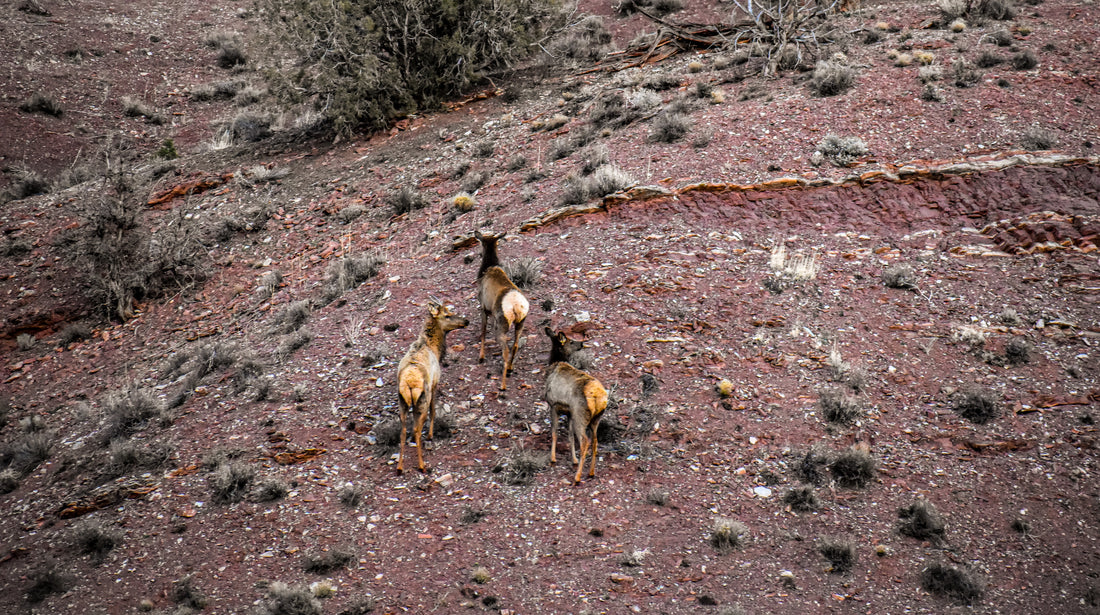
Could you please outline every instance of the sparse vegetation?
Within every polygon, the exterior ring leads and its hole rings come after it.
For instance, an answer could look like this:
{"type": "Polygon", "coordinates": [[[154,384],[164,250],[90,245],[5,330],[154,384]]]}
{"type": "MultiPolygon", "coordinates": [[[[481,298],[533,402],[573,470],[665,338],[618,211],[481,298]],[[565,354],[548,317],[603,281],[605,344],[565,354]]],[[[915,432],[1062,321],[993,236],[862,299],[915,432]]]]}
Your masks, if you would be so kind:
{"type": "Polygon", "coordinates": [[[427,199],[420,192],[413,188],[408,186],[404,186],[399,190],[390,194],[386,199],[388,203],[392,208],[395,215],[399,215],[425,208],[429,203],[427,199]]]}
{"type": "Polygon", "coordinates": [[[954,404],[955,412],[973,424],[983,424],[987,423],[1000,415],[1000,405],[995,399],[992,393],[978,389],[971,389],[957,394],[954,404]]]}
{"type": "Polygon", "coordinates": [[[674,110],[667,110],[657,115],[654,121],[649,137],[651,141],[662,143],[673,143],[681,139],[691,128],[691,121],[689,116],[682,112],[674,110]]]}
{"type": "Polygon", "coordinates": [[[862,406],[858,399],[844,391],[829,389],[820,393],[818,405],[824,419],[831,423],[848,424],[854,422],[862,413],[862,406]]]}
{"type": "Polygon", "coordinates": [[[108,529],[96,522],[86,522],[73,529],[72,540],[77,552],[83,555],[88,555],[95,564],[102,563],[113,549],[120,544],[122,537],[121,533],[115,530],[108,529]]]}
{"type": "Polygon", "coordinates": [[[861,489],[866,487],[874,477],[876,469],[876,463],[869,453],[861,447],[854,446],[839,453],[831,460],[829,467],[836,482],[841,488],[856,489],[861,489]]]}
{"type": "Polygon", "coordinates": [[[916,276],[912,267],[904,264],[899,264],[885,268],[882,273],[882,280],[885,286],[889,288],[912,290],[916,289],[916,276]]]}
{"type": "Polygon", "coordinates": [[[323,615],[323,609],[320,602],[307,587],[292,587],[280,582],[273,582],[268,587],[266,596],[262,601],[260,614],[265,615],[323,615]]]}
{"type": "Polygon", "coordinates": [[[818,146],[816,152],[823,159],[838,167],[845,167],[852,166],[857,160],[868,152],[868,148],[862,140],[857,137],[841,137],[830,133],[818,146]]]}
{"type": "Polygon", "coordinates": [[[308,573],[320,575],[324,575],[347,566],[354,559],[354,555],[349,551],[341,549],[333,549],[316,553],[306,554],[303,559],[303,570],[308,573]]]}
{"type": "Polygon", "coordinates": [[[187,575],[173,583],[171,598],[175,604],[191,609],[200,610],[205,608],[208,603],[207,597],[194,586],[192,575],[187,575]]]}
{"type": "Polygon", "coordinates": [[[25,100],[19,105],[19,109],[26,113],[49,115],[53,117],[61,117],[64,113],[63,109],[57,99],[51,95],[40,93],[35,93],[25,100]]]}
{"type": "Polygon", "coordinates": [[[104,434],[106,441],[112,441],[118,438],[128,438],[138,431],[144,429],[150,419],[161,416],[164,409],[160,402],[146,389],[131,388],[119,393],[110,395],[104,402],[104,408],[106,419],[104,434]]]}
{"type": "Polygon", "coordinates": [[[1019,143],[1021,147],[1030,151],[1035,151],[1048,150],[1054,148],[1057,144],[1057,138],[1054,132],[1048,129],[1038,126],[1031,126],[1022,133],[1019,138],[1019,143]]]}
{"type": "Polygon", "coordinates": [[[56,562],[49,561],[42,565],[29,576],[30,585],[26,593],[27,601],[31,604],[38,604],[51,595],[66,592],[76,584],[76,577],[71,573],[61,570],[56,562]]]}
{"type": "Polygon", "coordinates": [[[790,490],[784,495],[783,502],[793,510],[797,512],[811,512],[820,508],[820,503],[812,486],[800,486],[790,490]]]}
{"type": "Polygon", "coordinates": [[[268,478],[261,481],[255,488],[252,494],[252,500],[261,503],[277,501],[285,498],[289,490],[288,485],[282,480],[275,478],[268,478]]]}
{"type": "Polygon", "coordinates": [[[532,451],[522,447],[515,447],[499,467],[501,476],[501,482],[507,485],[516,486],[527,486],[533,484],[535,475],[547,467],[549,460],[549,454],[532,451]]]}
{"type": "Polygon", "coordinates": [[[338,492],[338,497],[342,505],[346,508],[353,509],[358,507],[362,500],[363,488],[349,483],[341,487],[338,492]]]}
{"type": "Polygon", "coordinates": [[[388,261],[385,256],[376,252],[369,252],[363,255],[353,256],[345,256],[335,260],[331,263],[326,271],[326,278],[319,301],[321,306],[327,305],[349,291],[378,274],[388,261]]]}
{"type": "Polygon", "coordinates": [[[921,540],[941,541],[945,536],[946,524],[932,502],[922,499],[911,505],[898,510],[899,521],[897,527],[900,534],[921,540]]]}
{"type": "Polygon", "coordinates": [[[48,431],[37,431],[27,433],[0,448],[0,467],[5,467],[12,470],[21,476],[27,476],[52,455],[55,442],[55,435],[48,431]]]}
{"type": "Polygon", "coordinates": [[[748,528],[742,522],[723,517],[715,518],[709,540],[710,544],[720,553],[724,554],[744,545],[747,540],[748,528]]]}
{"type": "Polygon", "coordinates": [[[20,475],[14,468],[6,468],[0,472],[0,495],[10,493],[18,488],[20,484],[20,475]]]}
{"type": "Polygon", "coordinates": [[[854,543],[849,540],[838,538],[825,538],[818,543],[817,550],[830,564],[828,571],[835,574],[843,574],[849,572],[857,561],[857,551],[854,543]]]}
{"type": "Polygon", "coordinates": [[[244,462],[232,461],[218,463],[208,479],[208,483],[211,490],[213,499],[216,503],[225,504],[230,504],[242,501],[248,496],[255,477],[255,470],[244,462]]]}
{"type": "Polygon", "coordinates": [[[1019,338],[1013,338],[1005,344],[1004,354],[1006,363],[1014,366],[1027,364],[1030,360],[1032,349],[1030,344],[1026,340],[1019,338]]]}
{"type": "Polygon", "coordinates": [[[829,455],[816,448],[811,448],[796,459],[793,466],[796,477],[803,482],[809,485],[820,485],[825,482],[826,475],[824,470],[829,464],[829,455]]]}
{"type": "Polygon", "coordinates": [[[491,580],[491,573],[485,566],[477,566],[470,572],[470,580],[479,584],[485,584],[491,580]]]}
{"type": "Polygon", "coordinates": [[[941,563],[935,563],[923,569],[920,575],[921,588],[937,596],[948,598],[962,604],[970,604],[981,599],[984,592],[982,584],[974,574],[966,570],[941,563]]]}
{"type": "Polygon", "coordinates": [[[541,260],[534,257],[521,257],[506,261],[503,265],[505,272],[511,281],[521,290],[528,290],[534,288],[538,283],[541,278],[543,264],[541,260]]]}
{"type": "Polygon", "coordinates": [[[477,201],[475,197],[468,192],[462,191],[453,197],[452,203],[456,211],[462,213],[466,213],[474,210],[477,205],[477,201]]]}
{"type": "Polygon", "coordinates": [[[951,73],[953,84],[959,88],[964,88],[976,85],[983,78],[983,73],[979,70],[970,62],[964,58],[960,57],[955,60],[952,64],[951,73]]]}
{"type": "Polygon", "coordinates": [[[17,346],[20,351],[28,351],[35,347],[36,339],[32,334],[21,334],[16,337],[17,346]]]}
{"type": "MultiPolygon", "coordinates": [[[[271,92],[286,103],[312,102],[334,132],[346,136],[359,127],[380,128],[393,118],[431,107],[483,80],[485,76],[522,58],[544,31],[560,24],[558,6],[532,0],[464,0],[443,4],[372,0],[351,5],[345,10],[333,11],[328,1],[266,0],[260,3],[260,14],[272,33],[269,45],[280,47],[298,60],[293,71],[268,73],[271,92]]],[[[588,32],[588,23],[570,29],[575,32],[588,32]]],[[[581,45],[593,46],[591,39],[581,45]]]]}
{"type": "Polygon", "coordinates": [[[1028,50],[1025,50],[1011,56],[1010,62],[1014,69],[1019,70],[1030,70],[1038,66],[1038,59],[1032,51],[1028,50]]]}
{"type": "Polygon", "coordinates": [[[141,471],[159,470],[169,466],[174,449],[171,445],[159,442],[140,442],[128,439],[124,437],[120,437],[110,442],[110,462],[107,470],[110,475],[121,476],[141,471]]]}
{"type": "Polygon", "coordinates": [[[280,361],[284,361],[300,349],[308,345],[313,339],[313,333],[308,329],[301,329],[284,337],[275,352],[280,361]]]}
{"type": "Polygon", "coordinates": [[[670,495],[668,491],[659,487],[653,487],[648,493],[646,497],[646,502],[651,505],[663,507],[668,505],[670,499],[670,495]]]}
{"type": "Polygon", "coordinates": [[[811,90],[818,96],[825,97],[839,95],[847,91],[855,84],[856,74],[854,69],[844,64],[830,60],[821,60],[817,64],[809,82],[811,90]]]}

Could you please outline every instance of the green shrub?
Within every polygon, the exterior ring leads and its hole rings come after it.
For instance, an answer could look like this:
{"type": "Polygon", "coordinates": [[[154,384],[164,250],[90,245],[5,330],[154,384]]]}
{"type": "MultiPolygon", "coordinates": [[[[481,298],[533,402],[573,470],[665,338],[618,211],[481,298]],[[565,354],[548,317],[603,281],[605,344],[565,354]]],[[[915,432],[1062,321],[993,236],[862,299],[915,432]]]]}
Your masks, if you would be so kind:
{"type": "Polygon", "coordinates": [[[273,94],[292,104],[306,99],[314,103],[337,133],[346,135],[359,127],[380,128],[392,119],[420,109],[427,109],[483,80],[488,73],[504,68],[526,55],[545,30],[559,24],[559,3],[530,0],[455,0],[447,2],[406,2],[402,0],[369,0],[341,4],[338,11],[327,0],[260,0],[260,12],[271,33],[270,42],[297,57],[293,70],[268,73],[273,94]]]}

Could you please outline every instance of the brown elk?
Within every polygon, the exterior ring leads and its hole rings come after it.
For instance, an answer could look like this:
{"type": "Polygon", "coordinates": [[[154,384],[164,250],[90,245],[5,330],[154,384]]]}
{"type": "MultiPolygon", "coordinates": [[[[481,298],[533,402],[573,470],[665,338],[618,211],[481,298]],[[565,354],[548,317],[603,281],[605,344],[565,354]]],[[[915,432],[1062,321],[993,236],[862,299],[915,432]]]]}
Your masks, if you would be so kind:
{"type": "Polygon", "coordinates": [[[602,414],[608,403],[608,392],[597,379],[568,363],[570,356],[584,347],[582,342],[569,339],[564,332],[555,333],[547,326],[545,332],[552,344],[544,393],[544,397],[549,407],[551,420],[551,442],[550,463],[556,463],[558,416],[564,414],[569,416],[570,430],[570,447],[573,463],[578,465],[574,483],[580,483],[589,450],[591,450],[591,466],[588,476],[594,477],[597,453],[597,431],[602,414]],[[579,446],[581,452],[579,461],[576,450],[579,446]]]}
{"type": "Polygon", "coordinates": [[[480,241],[482,248],[482,262],[477,276],[478,294],[482,310],[481,344],[479,362],[483,362],[485,357],[485,338],[488,320],[491,315],[497,329],[497,341],[501,348],[503,366],[500,389],[506,390],[506,378],[514,363],[524,323],[529,311],[528,301],[501,267],[497,249],[497,242],[504,237],[504,233],[483,235],[475,229],[474,235],[480,241]],[[508,345],[508,335],[514,325],[515,335],[510,351],[508,345]]]}
{"type": "Polygon", "coordinates": [[[429,301],[428,309],[429,313],[418,338],[411,346],[399,364],[398,375],[399,403],[401,427],[399,456],[397,470],[402,473],[406,434],[406,414],[410,407],[415,409],[414,438],[417,447],[418,467],[421,472],[426,472],[422,451],[421,437],[424,421],[430,417],[428,439],[434,438],[435,403],[436,395],[441,376],[441,366],[445,353],[445,334],[450,331],[468,326],[468,319],[455,315],[451,308],[433,299],[429,301]]]}

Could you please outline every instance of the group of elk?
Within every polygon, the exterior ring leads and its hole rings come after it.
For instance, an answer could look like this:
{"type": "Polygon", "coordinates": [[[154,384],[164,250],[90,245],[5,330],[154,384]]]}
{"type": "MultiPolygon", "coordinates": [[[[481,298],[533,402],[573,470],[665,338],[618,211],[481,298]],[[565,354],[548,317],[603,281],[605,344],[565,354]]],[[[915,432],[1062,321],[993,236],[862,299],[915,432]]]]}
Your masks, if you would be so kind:
{"type": "MultiPolygon", "coordinates": [[[[608,402],[608,392],[597,379],[569,363],[570,356],[582,348],[584,344],[546,326],[544,332],[552,342],[543,398],[549,406],[551,421],[551,442],[550,463],[556,463],[558,415],[568,415],[570,425],[570,448],[573,462],[577,467],[574,483],[580,483],[587,458],[592,457],[588,477],[594,476],[597,452],[597,427],[608,402]]],[[[406,434],[406,414],[410,408],[416,409],[413,428],[420,472],[427,471],[422,454],[421,435],[424,422],[428,420],[428,440],[434,437],[435,399],[441,376],[441,368],[446,348],[445,333],[468,326],[469,321],[435,299],[431,299],[428,306],[429,313],[419,336],[399,364],[398,379],[401,436],[397,469],[402,473],[406,434]]],[[[497,244],[505,234],[484,234],[474,231],[482,247],[482,259],[477,278],[478,295],[482,316],[479,363],[485,360],[485,338],[489,320],[493,321],[502,357],[501,390],[507,390],[507,373],[513,369],[530,303],[500,265],[497,244]],[[509,347],[509,335],[514,328],[514,336],[509,347]]]]}

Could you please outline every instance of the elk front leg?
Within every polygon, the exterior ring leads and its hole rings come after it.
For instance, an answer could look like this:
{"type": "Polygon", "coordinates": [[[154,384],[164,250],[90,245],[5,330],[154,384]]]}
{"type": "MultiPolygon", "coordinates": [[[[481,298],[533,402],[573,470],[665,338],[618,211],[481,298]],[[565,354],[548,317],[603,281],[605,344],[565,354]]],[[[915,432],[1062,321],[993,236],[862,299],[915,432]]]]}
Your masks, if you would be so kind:
{"type": "Polygon", "coordinates": [[[549,408],[551,415],[550,419],[551,425],[551,436],[550,459],[550,464],[556,464],[556,449],[558,425],[559,421],[558,416],[558,408],[554,405],[551,404],[549,408]]]}

